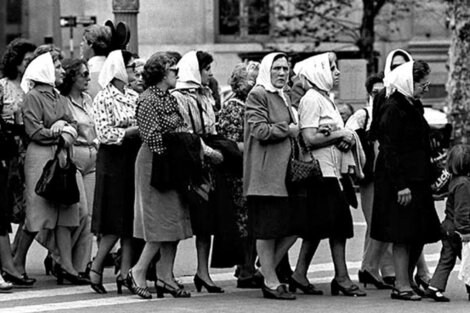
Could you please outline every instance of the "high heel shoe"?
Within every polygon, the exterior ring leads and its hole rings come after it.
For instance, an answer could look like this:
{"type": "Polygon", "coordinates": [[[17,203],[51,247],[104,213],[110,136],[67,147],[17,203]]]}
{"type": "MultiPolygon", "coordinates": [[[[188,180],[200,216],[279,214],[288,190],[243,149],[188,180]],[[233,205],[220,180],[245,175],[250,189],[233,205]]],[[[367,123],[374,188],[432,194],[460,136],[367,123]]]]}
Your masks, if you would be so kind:
{"type": "Polygon", "coordinates": [[[182,288],[176,288],[170,285],[164,281],[158,278],[156,282],[155,280],[155,286],[157,294],[157,298],[162,298],[164,297],[164,293],[168,293],[172,295],[175,298],[187,298],[191,297],[191,293],[187,291],[182,288]],[[164,285],[162,286],[158,285],[158,283],[162,283],[164,285]]]}
{"type": "Polygon", "coordinates": [[[57,284],[59,285],[63,285],[64,281],[64,279],[75,285],[85,285],[90,283],[89,279],[84,278],[79,275],[74,275],[70,273],[63,269],[64,268],[59,267],[59,270],[56,272],[57,276],[57,284]]]}
{"type": "Polygon", "coordinates": [[[367,295],[365,291],[361,290],[357,285],[353,284],[349,287],[344,287],[339,284],[334,278],[331,283],[331,294],[335,296],[340,294],[338,293],[340,292],[344,294],[342,295],[349,296],[358,297],[365,296],[367,295]]]}
{"type": "Polygon", "coordinates": [[[289,292],[293,292],[292,293],[296,292],[297,288],[301,290],[304,294],[313,295],[323,295],[323,291],[321,290],[316,289],[314,285],[309,283],[307,285],[303,285],[298,282],[294,278],[290,277],[289,282],[289,292]]]}
{"type": "Polygon", "coordinates": [[[392,289],[392,286],[386,284],[378,279],[368,271],[366,270],[359,270],[358,274],[359,282],[363,284],[365,289],[367,286],[367,284],[371,284],[375,286],[378,289],[392,289]]]}
{"type": "Polygon", "coordinates": [[[417,286],[419,287],[421,286],[425,291],[429,286],[429,281],[430,280],[426,281],[416,274],[414,278],[415,281],[417,286]]]}
{"type": "Polygon", "coordinates": [[[53,270],[53,260],[51,256],[51,255],[48,254],[45,258],[44,261],[45,273],[47,276],[51,274],[53,270]]]}
{"type": "Polygon", "coordinates": [[[98,282],[97,283],[93,283],[90,277],[90,285],[91,287],[96,293],[101,294],[107,294],[107,292],[103,285],[102,280],[102,272],[99,272],[91,268],[91,265],[90,268],[90,274],[93,273],[96,275],[100,278],[98,282]]]}
{"type": "Polygon", "coordinates": [[[22,276],[18,277],[11,274],[3,270],[1,274],[2,274],[3,278],[8,282],[10,282],[17,286],[32,286],[35,282],[36,280],[28,277],[24,273],[22,276]]]}
{"type": "Polygon", "coordinates": [[[263,284],[262,290],[263,296],[263,297],[268,299],[285,300],[295,300],[296,296],[289,292],[285,284],[280,284],[276,289],[272,289],[263,284]]]}
{"type": "Polygon", "coordinates": [[[196,274],[193,279],[197,292],[200,292],[203,286],[207,291],[209,293],[224,293],[224,289],[221,288],[221,287],[209,285],[208,283],[203,280],[196,274]]]}
{"type": "Polygon", "coordinates": [[[133,276],[132,269],[130,269],[127,275],[126,279],[131,287],[133,293],[139,296],[144,299],[151,299],[152,297],[148,288],[149,287],[141,287],[137,285],[135,281],[133,276]]]}
{"type": "Polygon", "coordinates": [[[122,294],[122,286],[124,286],[128,289],[133,293],[133,292],[132,288],[127,279],[123,278],[121,274],[119,274],[116,276],[116,280],[117,292],[118,294],[122,294]]]}

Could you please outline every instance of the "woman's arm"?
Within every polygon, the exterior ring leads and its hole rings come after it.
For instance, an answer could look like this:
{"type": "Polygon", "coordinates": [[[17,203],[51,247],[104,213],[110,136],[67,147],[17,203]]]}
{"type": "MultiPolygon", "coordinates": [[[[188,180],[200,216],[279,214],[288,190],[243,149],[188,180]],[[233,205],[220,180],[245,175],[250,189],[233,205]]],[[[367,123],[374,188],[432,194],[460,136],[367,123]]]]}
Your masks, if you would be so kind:
{"type": "Polygon", "coordinates": [[[33,92],[29,92],[25,97],[23,105],[23,112],[25,131],[28,136],[32,140],[41,144],[46,145],[56,144],[59,142],[60,132],[54,132],[50,129],[44,126],[43,117],[43,112],[44,108],[40,101],[33,92]]]}
{"type": "Polygon", "coordinates": [[[127,129],[119,127],[115,127],[114,124],[112,113],[110,109],[113,104],[113,99],[107,97],[105,92],[102,89],[95,98],[93,106],[94,108],[94,118],[97,135],[99,142],[105,144],[112,144],[121,145],[125,137],[129,137],[131,135],[136,135],[137,131],[137,127],[130,127],[127,129]]]}
{"type": "Polygon", "coordinates": [[[269,119],[267,97],[262,95],[260,92],[252,91],[248,97],[246,104],[245,118],[246,122],[245,127],[249,127],[251,135],[261,142],[271,142],[280,140],[292,135],[292,131],[287,122],[272,123],[269,119]]]}
{"type": "Polygon", "coordinates": [[[455,228],[460,234],[465,235],[470,235],[470,183],[464,183],[457,186],[455,190],[454,197],[454,222],[455,228]]]}
{"type": "Polygon", "coordinates": [[[351,133],[346,130],[342,129],[331,132],[328,134],[324,132],[321,128],[312,127],[310,128],[302,128],[302,135],[305,143],[309,148],[313,150],[328,146],[339,144],[343,140],[349,140],[353,137],[351,133]]]}

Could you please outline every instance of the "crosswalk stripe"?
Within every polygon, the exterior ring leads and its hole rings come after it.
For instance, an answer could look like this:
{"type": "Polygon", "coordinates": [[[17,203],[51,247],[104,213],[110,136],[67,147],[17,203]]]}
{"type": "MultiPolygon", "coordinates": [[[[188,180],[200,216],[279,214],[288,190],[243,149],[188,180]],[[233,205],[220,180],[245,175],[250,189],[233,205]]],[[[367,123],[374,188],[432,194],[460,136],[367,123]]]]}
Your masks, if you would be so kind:
{"type": "MultiPolygon", "coordinates": [[[[32,305],[17,306],[5,308],[0,308],[0,313],[29,313],[57,311],[81,308],[131,304],[144,301],[133,294],[128,296],[121,296],[82,300],[32,305]]],[[[7,294],[0,294],[0,303],[3,302],[18,300],[28,300],[36,298],[54,298],[64,296],[84,294],[93,292],[89,286],[75,286],[71,287],[66,287],[41,290],[35,290],[19,292],[15,292],[7,294]]],[[[316,273],[323,272],[330,272],[334,270],[333,262],[328,263],[312,264],[309,268],[309,276],[316,273]]],[[[215,282],[225,281],[234,279],[232,273],[220,273],[211,275],[215,282]]],[[[331,274],[319,277],[310,278],[310,281],[315,284],[329,283],[332,278],[331,274]]],[[[348,267],[351,273],[360,268],[362,262],[348,262],[348,267]]],[[[439,253],[426,255],[426,260],[431,263],[439,259],[439,253]]],[[[185,276],[180,278],[181,283],[188,284],[192,282],[192,276],[185,276]]],[[[104,287],[111,292],[116,290],[116,285],[113,283],[107,283],[104,287]]],[[[193,293],[192,297],[211,295],[206,293],[193,293]]],[[[146,301],[161,301],[169,298],[154,299],[146,301]]],[[[352,280],[358,280],[357,275],[350,275],[352,280]]],[[[458,271],[460,267],[458,264],[453,271],[458,271]]],[[[228,289],[237,290],[233,286],[228,289]]],[[[429,267],[432,272],[435,267],[429,267]]]]}

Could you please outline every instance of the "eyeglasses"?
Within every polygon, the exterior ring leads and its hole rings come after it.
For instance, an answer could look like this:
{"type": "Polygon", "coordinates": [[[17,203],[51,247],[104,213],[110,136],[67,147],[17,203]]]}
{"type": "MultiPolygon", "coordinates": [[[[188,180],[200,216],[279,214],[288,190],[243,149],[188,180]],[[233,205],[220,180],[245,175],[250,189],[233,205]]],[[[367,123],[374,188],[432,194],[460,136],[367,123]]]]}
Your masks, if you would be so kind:
{"type": "Polygon", "coordinates": [[[419,88],[425,89],[429,87],[430,86],[430,82],[428,81],[420,84],[417,84],[421,87],[419,88]]]}
{"type": "Polygon", "coordinates": [[[131,64],[126,66],[126,69],[128,69],[128,68],[133,70],[134,72],[136,68],[136,64],[134,63],[131,64]]]}
{"type": "Polygon", "coordinates": [[[89,71],[85,71],[82,73],[78,73],[77,75],[83,78],[88,78],[90,75],[89,71]]]}
{"type": "Polygon", "coordinates": [[[173,67],[168,68],[168,70],[174,72],[176,76],[177,74],[178,76],[179,70],[179,68],[175,66],[171,66],[173,67]]]}

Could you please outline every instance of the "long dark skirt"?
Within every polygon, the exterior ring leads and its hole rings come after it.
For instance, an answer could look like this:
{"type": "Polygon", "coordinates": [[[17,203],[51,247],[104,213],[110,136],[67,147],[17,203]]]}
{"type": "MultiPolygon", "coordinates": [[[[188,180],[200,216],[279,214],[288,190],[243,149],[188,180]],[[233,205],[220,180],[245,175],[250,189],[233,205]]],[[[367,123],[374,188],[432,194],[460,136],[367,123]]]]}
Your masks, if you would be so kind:
{"type": "Polygon", "coordinates": [[[96,234],[111,234],[123,237],[132,237],[133,233],[134,201],[135,162],[137,154],[141,144],[140,139],[125,139],[122,145],[108,145],[102,144],[98,150],[96,166],[96,182],[92,220],[92,232],[96,234]]]}
{"type": "Polygon", "coordinates": [[[300,237],[313,240],[329,238],[343,239],[350,238],[354,235],[352,218],[349,205],[339,183],[338,179],[334,177],[325,177],[320,183],[319,181],[312,183],[307,192],[307,196],[303,201],[299,200],[298,212],[295,221],[295,227],[300,237]]]}
{"type": "Polygon", "coordinates": [[[372,215],[371,232],[371,238],[385,242],[408,244],[422,244],[435,242],[440,239],[440,223],[434,205],[434,201],[432,197],[430,186],[427,182],[409,182],[407,187],[411,190],[412,200],[408,206],[402,206],[397,203],[397,192],[385,175],[378,175],[375,182],[374,199],[372,215]]]}

